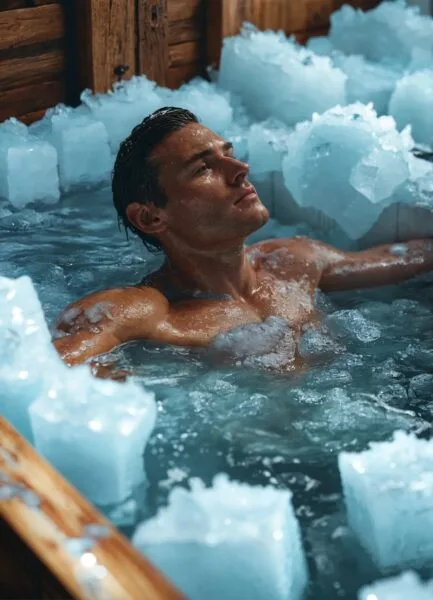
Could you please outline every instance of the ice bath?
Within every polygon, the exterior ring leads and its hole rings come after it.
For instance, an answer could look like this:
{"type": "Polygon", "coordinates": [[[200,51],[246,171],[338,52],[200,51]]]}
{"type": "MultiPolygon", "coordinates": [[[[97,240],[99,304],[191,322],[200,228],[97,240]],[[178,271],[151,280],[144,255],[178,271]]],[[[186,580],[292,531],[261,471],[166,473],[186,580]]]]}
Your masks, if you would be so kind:
{"type": "MultiPolygon", "coordinates": [[[[135,548],[190,600],[334,600],[338,598],[365,600],[430,599],[433,582],[433,275],[432,271],[433,200],[432,125],[427,109],[431,98],[432,20],[396,1],[365,14],[345,6],[334,15],[330,37],[314,39],[307,50],[278,32],[259,32],[247,23],[240,34],[225,41],[219,73],[212,73],[214,83],[199,79],[176,90],[158,87],[143,76],[115,85],[110,95],[83,93],[79,108],[57,107],[29,128],[13,119],[0,125],[0,331],[0,411],[54,468],[120,530],[135,548]],[[175,146],[157,145],[169,207],[164,213],[163,194],[151,211],[137,206],[128,214],[119,199],[137,194],[134,169],[114,178],[114,196],[120,219],[131,214],[136,230],[164,235],[168,254],[180,260],[159,272],[165,256],[151,253],[136,236],[118,228],[109,177],[120,145],[135,124],[155,109],[174,105],[193,111],[212,132],[190,123],[194,136],[177,129],[175,146]],[[142,313],[133,321],[146,341],[136,340],[127,318],[116,331],[109,324],[138,306],[106,295],[60,311],[80,298],[117,287],[132,293],[139,287],[165,297],[142,328],[142,313]],[[215,289],[208,283],[225,273],[219,261],[205,261],[189,250],[199,246],[205,255],[248,229],[243,267],[243,296],[221,276],[215,289]],[[92,343],[106,329],[116,342],[119,329],[126,340],[107,352],[92,343]],[[251,179],[271,216],[270,221],[247,183],[248,160],[251,179]],[[390,243],[373,253],[354,253],[378,243],[390,243]],[[158,310],[168,304],[172,318],[160,319],[158,310]],[[67,363],[88,363],[66,367],[55,351],[50,336],[67,363]],[[378,43],[368,44],[369,28],[377,32],[378,43]],[[179,270],[183,256],[196,268],[179,270]],[[179,155],[186,166],[175,171],[179,155]]],[[[112,531],[89,509],[82,509],[92,521],[71,515],[71,531],[59,537],[61,554],[74,565],[73,576],[91,597],[100,597],[113,570],[101,561],[97,540],[114,544],[112,531]]],[[[0,454],[0,508],[19,502],[36,521],[46,507],[51,482],[37,489],[22,475],[20,459],[29,453],[0,420],[5,442],[0,454]]],[[[139,186],[142,195],[157,194],[150,170],[139,186]]],[[[124,164],[143,151],[132,143],[121,147],[124,164]]]]}

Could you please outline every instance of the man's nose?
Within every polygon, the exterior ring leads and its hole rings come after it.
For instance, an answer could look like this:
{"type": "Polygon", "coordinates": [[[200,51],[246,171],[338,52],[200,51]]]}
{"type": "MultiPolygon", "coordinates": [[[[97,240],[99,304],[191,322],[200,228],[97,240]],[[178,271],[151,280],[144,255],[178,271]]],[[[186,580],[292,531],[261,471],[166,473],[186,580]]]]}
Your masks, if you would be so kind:
{"type": "Polygon", "coordinates": [[[226,164],[227,173],[228,181],[231,185],[241,185],[247,177],[249,172],[249,165],[239,160],[235,159],[231,159],[229,164],[226,164]]]}

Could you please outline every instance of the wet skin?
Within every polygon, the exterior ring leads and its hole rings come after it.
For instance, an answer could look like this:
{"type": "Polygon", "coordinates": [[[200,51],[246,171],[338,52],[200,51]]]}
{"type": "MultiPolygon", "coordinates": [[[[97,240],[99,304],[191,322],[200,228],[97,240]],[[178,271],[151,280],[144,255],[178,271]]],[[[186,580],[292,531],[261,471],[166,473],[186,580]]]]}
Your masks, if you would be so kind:
{"type": "MultiPolygon", "coordinates": [[[[84,362],[131,340],[143,340],[193,347],[207,346],[216,336],[240,326],[260,322],[271,316],[283,317],[297,339],[304,328],[317,323],[319,316],[314,306],[314,294],[317,289],[328,291],[350,289],[396,283],[433,268],[433,245],[430,239],[407,242],[407,252],[402,256],[393,254],[391,246],[385,245],[356,253],[346,253],[325,244],[305,238],[271,240],[245,247],[244,238],[267,222],[269,214],[247,179],[248,166],[235,158],[230,144],[199,124],[191,124],[166,137],[151,154],[159,169],[159,179],[168,200],[164,208],[133,202],[128,209],[128,218],[136,228],[159,239],[163,245],[167,258],[162,268],[136,286],[99,292],[76,302],[59,317],[57,328],[60,336],[54,343],[61,357],[70,365],[84,362]],[[99,313],[97,319],[88,317],[95,305],[99,313]]],[[[290,371],[300,365],[296,357],[289,356],[283,370],[290,371]]]]}

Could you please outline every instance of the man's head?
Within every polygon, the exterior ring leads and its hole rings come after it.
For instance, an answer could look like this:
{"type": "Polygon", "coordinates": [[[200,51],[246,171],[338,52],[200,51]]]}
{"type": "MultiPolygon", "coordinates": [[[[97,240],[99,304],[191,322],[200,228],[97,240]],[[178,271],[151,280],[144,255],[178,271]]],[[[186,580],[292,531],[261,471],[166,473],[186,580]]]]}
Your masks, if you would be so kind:
{"type": "Polygon", "coordinates": [[[122,144],[116,160],[113,177],[113,200],[119,216],[126,228],[138,234],[149,249],[161,249],[166,246],[184,243],[199,250],[222,246],[241,240],[264,224],[268,218],[268,212],[255,194],[255,190],[247,180],[248,166],[235,158],[230,144],[199,123],[197,118],[189,111],[178,108],[163,108],[143,120],[122,144]]]}

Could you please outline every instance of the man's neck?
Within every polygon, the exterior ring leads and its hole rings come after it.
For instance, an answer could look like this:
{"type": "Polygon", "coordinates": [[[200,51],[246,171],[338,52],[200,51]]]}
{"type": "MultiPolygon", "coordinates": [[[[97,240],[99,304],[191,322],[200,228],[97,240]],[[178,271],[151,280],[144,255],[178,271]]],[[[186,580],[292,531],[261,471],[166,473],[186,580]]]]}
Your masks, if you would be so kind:
{"type": "Polygon", "coordinates": [[[180,290],[195,293],[199,292],[225,295],[226,294],[237,300],[245,299],[252,294],[257,285],[256,273],[246,256],[244,245],[240,244],[236,247],[210,251],[198,251],[192,248],[176,248],[176,251],[167,251],[167,260],[163,267],[163,271],[173,286],[180,290]]]}

